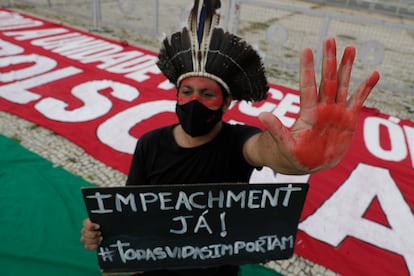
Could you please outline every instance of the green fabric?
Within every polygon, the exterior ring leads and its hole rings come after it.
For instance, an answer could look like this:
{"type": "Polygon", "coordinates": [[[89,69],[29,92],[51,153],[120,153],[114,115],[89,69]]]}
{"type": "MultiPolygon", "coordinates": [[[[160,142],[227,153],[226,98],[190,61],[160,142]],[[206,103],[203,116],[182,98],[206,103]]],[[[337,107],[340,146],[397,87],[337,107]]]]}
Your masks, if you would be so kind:
{"type": "Polygon", "coordinates": [[[283,275],[271,269],[265,267],[261,265],[255,264],[251,264],[253,265],[244,265],[240,267],[239,276],[283,276],[283,275]]]}
{"type": "Polygon", "coordinates": [[[80,178],[58,167],[53,167],[52,163],[29,151],[20,146],[17,142],[0,135],[0,235],[1,239],[0,252],[0,275],[102,275],[99,271],[95,252],[85,250],[79,240],[82,220],[87,216],[81,194],[80,187],[91,185],[80,178]]]}
{"type": "MultiPolygon", "coordinates": [[[[87,276],[101,275],[97,261],[96,252],[85,250],[79,240],[82,221],[87,215],[82,198],[80,188],[93,185],[59,167],[54,167],[52,163],[22,147],[15,141],[0,135],[0,271],[0,275],[12,276],[29,275],[35,276],[40,275],[54,275],[87,276]]],[[[242,265],[239,276],[267,276],[282,275],[260,265],[242,265]]]]}

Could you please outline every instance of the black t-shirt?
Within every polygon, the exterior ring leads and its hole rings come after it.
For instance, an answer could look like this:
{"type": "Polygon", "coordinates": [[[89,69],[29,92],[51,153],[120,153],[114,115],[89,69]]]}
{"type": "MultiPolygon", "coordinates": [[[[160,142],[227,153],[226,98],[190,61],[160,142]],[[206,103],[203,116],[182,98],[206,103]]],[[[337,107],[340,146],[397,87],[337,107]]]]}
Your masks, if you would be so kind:
{"type": "Polygon", "coordinates": [[[192,148],[184,148],[179,146],[174,139],[172,130],[174,126],[169,126],[157,129],[147,133],[140,138],[137,144],[131,165],[126,185],[144,185],[214,183],[221,183],[242,182],[247,183],[254,168],[247,163],[244,158],[242,152],[243,146],[247,139],[261,130],[259,128],[243,125],[231,125],[223,122],[223,126],[219,134],[210,142],[200,146],[192,148]]]}
{"type": "MultiPolygon", "coordinates": [[[[231,125],[224,122],[220,133],[210,142],[194,148],[183,148],[177,144],[173,136],[173,129],[175,125],[159,128],[147,133],[140,138],[135,149],[126,185],[156,185],[210,183],[233,183],[238,182],[247,183],[254,168],[246,162],[243,156],[243,146],[247,139],[261,130],[259,128],[243,125],[231,125]]],[[[139,275],[155,275],[159,276],[168,275],[225,276],[238,276],[238,266],[230,265],[222,265],[224,266],[201,269],[172,270],[174,271],[161,270],[148,272],[139,275]]]]}

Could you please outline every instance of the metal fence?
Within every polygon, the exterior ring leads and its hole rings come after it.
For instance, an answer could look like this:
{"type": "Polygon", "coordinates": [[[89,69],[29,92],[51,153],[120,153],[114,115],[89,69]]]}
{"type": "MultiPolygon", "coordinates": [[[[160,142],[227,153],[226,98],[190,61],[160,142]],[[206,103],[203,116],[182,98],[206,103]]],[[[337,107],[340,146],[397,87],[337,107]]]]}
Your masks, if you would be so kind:
{"type": "Polygon", "coordinates": [[[404,17],[414,19],[414,0],[306,0],[310,2],[327,5],[351,8],[351,9],[364,10],[370,12],[380,13],[389,15],[393,16],[404,17]]]}
{"type": "MultiPolygon", "coordinates": [[[[158,37],[164,33],[169,33],[175,31],[184,23],[192,5],[191,0],[118,0],[17,0],[0,0],[1,6],[11,8],[16,7],[29,6],[41,10],[54,13],[58,15],[74,17],[88,25],[90,30],[95,31],[110,31],[116,28],[146,36],[150,38],[158,37]]],[[[225,9],[223,16],[225,23],[226,14],[230,14],[229,7],[230,1],[222,1],[225,9]]]]}
{"type": "MultiPolygon", "coordinates": [[[[413,58],[414,54],[414,0],[375,1],[351,0],[327,0],[301,1],[279,0],[222,0],[222,27],[242,36],[256,47],[262,53],[270,76],[276,79],[297,77],[298,67],[298,56],[302,47],[311,46],[316,52],[316,63],[320,65],[321,55],[320,48],[323,37],[330,35],[337,37],[338,48],[342,49],[346,44],[357,45],[358,53],[352,79],[358,83],[372,68],[381,71],[382,79],[379,85],[389,89],[395,89],[407,93],[414,93],[414,79],[412,75],[414,68],[413,58]]],[[[12,7],[22,5],[30,5],[36,8],[62,15],[73,17],[83,22],[92,30],[111,32],[115,29],[123,31],[129,36],[136,34],[154,40],[159,40],[160,36],[176,31],[182,27],[192,4],[190,0],[17,0],[1,0],[2,6],[12,7]]]]}
{"type": "Polygon", "coordinates": [[[336,6],[329,6],[295,5],[296,1],[287,2],[273,1],[237,0],[235,5],[232,9],[237,15],[238,22],[234,23],[232,31],[236,32],[256,44],[260,52],[264,53],[265,59],[269,69],[273,75],[296,75],[299,67],[298,55],[301,49],[306,46],[312,47],[316,52],[315,62],[320,66],[321,58],[321,47],[322,39],[328,35],[333,36],[337,39],[338,48],[340,49],[350,44],[357,46],[357,58],[353,73],[353,85],[357,85],[371,70],[376,69],[381,72],[382,79],[379,85],[388,89],[399,89],[396,91],[414,94],[414,78],[412,73],[414,69],[414,21],[408,18],[394,17],[377,14],[367,15],[367,10],[356,10],[340,9],[336,6]]]}

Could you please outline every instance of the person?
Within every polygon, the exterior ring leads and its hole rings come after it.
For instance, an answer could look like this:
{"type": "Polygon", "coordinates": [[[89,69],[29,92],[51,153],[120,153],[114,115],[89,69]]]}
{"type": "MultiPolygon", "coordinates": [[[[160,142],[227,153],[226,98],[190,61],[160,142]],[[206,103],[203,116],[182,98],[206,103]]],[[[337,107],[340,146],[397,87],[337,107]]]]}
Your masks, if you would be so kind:
{"type": "MultiPolygon", "coordinates": [[[[233,100],[260,101],[266,98],[268,87],[261,58],[253,48],[242,39],[217,27],[219,14],[215,11],[220,7],[220,1],[204,1],[203,6],[196,0],[189,17],[189,26],[164,40],[157,64],[164,74],[177,87],[177,99],[176,112],[179,123],[153,130],[140,137],[134,153],[126,185],[137,185],[248,182],[253,169],[266,166],[278,173],[289,174],[310,174],[336,165],[345,154],[351,142],[360,109],[379,79],[379,73],[374,70],[349,98],[348,89],[355,53],[355,46],[349,46],[345,48],[338,70],[335,38],[329,37],[324,40],[321,82],[318,90],[316,83],[312,49],[304,48],[300,54],[300,110],[298,119],[289,131],[271,112],[260,113],[259,118],[265,130],[247,125],[232,125],[223,121],[222,116],[233,100]]],[[[147,272],[143,275],[238,275],[238,266],[224,265],[220,267],[147,272]]],[[[93,250],[98,248],[102,238],[99,226],[88,219],[83,220],[81,239],[86,249],[93,250]]]]}

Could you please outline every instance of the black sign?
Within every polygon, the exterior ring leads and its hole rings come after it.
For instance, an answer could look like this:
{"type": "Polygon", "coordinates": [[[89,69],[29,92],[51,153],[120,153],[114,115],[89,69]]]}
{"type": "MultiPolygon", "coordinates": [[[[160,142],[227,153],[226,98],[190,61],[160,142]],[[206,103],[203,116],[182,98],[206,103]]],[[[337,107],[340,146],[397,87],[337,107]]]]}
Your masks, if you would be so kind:
{"type": "Polygon", "coordinates": [[[101,188],[83,188],[82,191],[90,219],[101,225],[103,240],[97,251],[99,264],[103,272],[129,272],[179,268],[203,267],[226,264],[240,264],[264,262],[271,260],[291,258],[293,252],[298,224],[308,189],[308,184],[225,184],[138,186],[101,188]]]}

